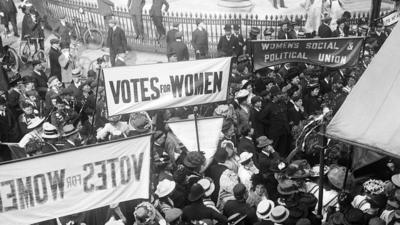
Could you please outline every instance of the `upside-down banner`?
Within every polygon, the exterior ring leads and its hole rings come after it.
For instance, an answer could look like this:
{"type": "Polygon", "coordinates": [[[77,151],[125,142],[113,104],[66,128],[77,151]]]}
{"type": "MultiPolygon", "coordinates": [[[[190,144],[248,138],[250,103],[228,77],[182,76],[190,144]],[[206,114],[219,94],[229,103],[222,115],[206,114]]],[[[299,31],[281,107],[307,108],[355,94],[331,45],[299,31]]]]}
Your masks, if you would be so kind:
{"type": "Polygon", "coordinates": [[[203,60],[168,63],[123,67],[104,68],[104,75],[108,114],[109,116],[149,110],[186,106],[209,103],[223,101],[227,100],[228,90],[228,84],[231,62],[231,58],[216,58],[203,60]]]}
{"type": "Polygon", "coordinates": [[[98,145],[92,145],[85,148],[62,152],[46,156],[8,163],[0,165],[0,220],[2,225],[10,225],[31,224],[96,208],[119,202],[140,198],[149,198],[150,172],[150,135],[98,145]]]}
{"type": "Polygon", "coordinates": [[[351,38],[335,38],[313,39],[278,40],[258,41],[252,41],[252,46],[254,65],[254,70],[258,70],[267,67],[279,64],[293,62],[299,62],[310,63],[327,67],[335,68],[347,66],[348,67],[356,65],[359,57],[363,41],[363,37],[353,37],[351,38]]]}

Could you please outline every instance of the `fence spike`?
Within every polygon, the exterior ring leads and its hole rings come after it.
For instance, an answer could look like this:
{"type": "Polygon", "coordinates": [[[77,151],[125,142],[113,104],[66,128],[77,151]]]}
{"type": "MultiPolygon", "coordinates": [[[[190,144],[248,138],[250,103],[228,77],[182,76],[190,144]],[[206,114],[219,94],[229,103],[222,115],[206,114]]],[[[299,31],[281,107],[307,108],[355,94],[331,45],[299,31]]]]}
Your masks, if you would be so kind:
{"type": "Polygon", "coordinates": [[[257,21],[258,19],[258,15],[256,13],[255,18],[257,21]]]}

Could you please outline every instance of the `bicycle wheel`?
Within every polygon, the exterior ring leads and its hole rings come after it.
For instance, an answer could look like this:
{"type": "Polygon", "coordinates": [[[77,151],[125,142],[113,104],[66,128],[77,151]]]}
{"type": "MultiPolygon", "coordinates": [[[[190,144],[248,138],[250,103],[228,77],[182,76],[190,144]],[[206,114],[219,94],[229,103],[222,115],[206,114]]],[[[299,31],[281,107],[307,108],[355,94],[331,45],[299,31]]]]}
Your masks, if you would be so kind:
{"type": "Polygon", "coordinates": [[[30,55],[31,55],[30,45],[26,42],[23,46],[21,51],[20,52],[20,56],[21,60],[24,64],[28,63],[30,55]]]}
{"type": "Polygon", "coordinates": [[[104,39],[103,34],[97,29],[92,28],[87,30],[86,30],[83,36],[83,40],[85,45],[90,48],[94,49],[98,49],[102,47],[104,39]]]}
{"type": "Polygon", "coordinates": [[[33,54],[32,59],[33,61],[37,61],[46,62],[45,52],[43,50],[39,50],[33,54]]]}
{"type": "Polygon", "coordinates": [[[7,51],[5,59],[3,57],[3,61],[6,61],[9,67],[13,73],[17,73],[19,71],[20,67],[20,60],[18,54],[16,50],[10,47],[9,47],[7,51]]]}

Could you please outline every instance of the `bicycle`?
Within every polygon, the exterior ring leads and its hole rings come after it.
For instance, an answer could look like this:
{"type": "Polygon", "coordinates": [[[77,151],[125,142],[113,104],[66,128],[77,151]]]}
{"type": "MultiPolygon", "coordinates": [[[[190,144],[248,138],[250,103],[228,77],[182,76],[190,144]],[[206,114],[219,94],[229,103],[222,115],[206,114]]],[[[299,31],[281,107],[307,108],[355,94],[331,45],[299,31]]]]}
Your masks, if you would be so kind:
{"type": "Polygon", "coordinates": [[[29,35],[25,35],[26,42],[21,42],[20,47],[20,53],[21,61],[25,64],[33,61],[37,61],[38,60],[42,62],[46,62],[46,58],[45,53],[39,46],[40,46],[39,42],[40,40],[44,40],[44,38],[34,38],[29,35]],[[35,40],[35,44],[31,44],[31,40],[35,40]]]}
{"type": "MultiPolygon", "coordinates": [[[[80,18],[76,17],[72,18],[73,32],[72,36],[71,37],[83,42],[86,47],[91,47],[94,49],[98,49],[102,47],[104,40],[103,34],[97,28],[93,28],[95,25],[93,18],[90,15],[90,21],[89,19],[85,20],[81,20],[80,18]],[[84,24],[81,27],[80,24],[84,24]]],[[[84,15],[85,13],[81,7],[79,10],[80,14],[84,15]]]]}

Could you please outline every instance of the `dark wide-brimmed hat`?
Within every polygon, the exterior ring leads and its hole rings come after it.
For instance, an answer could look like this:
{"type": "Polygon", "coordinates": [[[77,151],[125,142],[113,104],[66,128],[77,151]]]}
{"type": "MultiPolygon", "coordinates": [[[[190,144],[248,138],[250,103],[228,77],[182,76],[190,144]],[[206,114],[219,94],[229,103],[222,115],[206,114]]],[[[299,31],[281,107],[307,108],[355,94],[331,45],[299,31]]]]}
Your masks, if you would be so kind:
{"type": "Polygon", "coordinates": [[[311,167],[309,163],[305,160],[296,160],[289,164],[289,165],[286,171],[287,178],[288,177],[292,179],[305,178],[310,176],[310,171],[311,167]]]}
{"type": "Polygon", "coordinates": [[[184,159],[183,164],[188,167],[191,168],[196,168],[202,165],[205,161],[205,157],[203,153],[201,152],[194,151],[189,151],[184,159]]]}
{"type": "Polygon", "coordinates": [[[224,30],[227,31],[231,31],[232,30],[232,26],[230,24],[226,24],[224,27],[224,30]]]}
{"type": "Polygon", "coordinates": [[[278,184],[277,191],[282,195],[291,195],[299,192],[298,186],[297,186],[296,182],[292,180],[287,179],[282,181],[278,184]]]}
{"type": "Polygon", "coordinates": [[[260,29],[257,27],[251,27],[250,31],[250,35],[258,36],[256,35],[260,34],[260,29]]]}
{"type": "Polygon", "coordinates": [[[261,136],[256,139],[257,141],[257,146],[258,148],[262,148],[266,146],[271,145],[273,142],[274,141],[265,136],[261,136]]]}
{"type": "Polygon", "coordinates": [[[192,202],[196,201],[203,197],[205,193],[205,191],[201,185],[197,183],[196,183],[194,184],[193,184],[190,190],[190,192],[188,196],[188,200],[192,202]]]}

